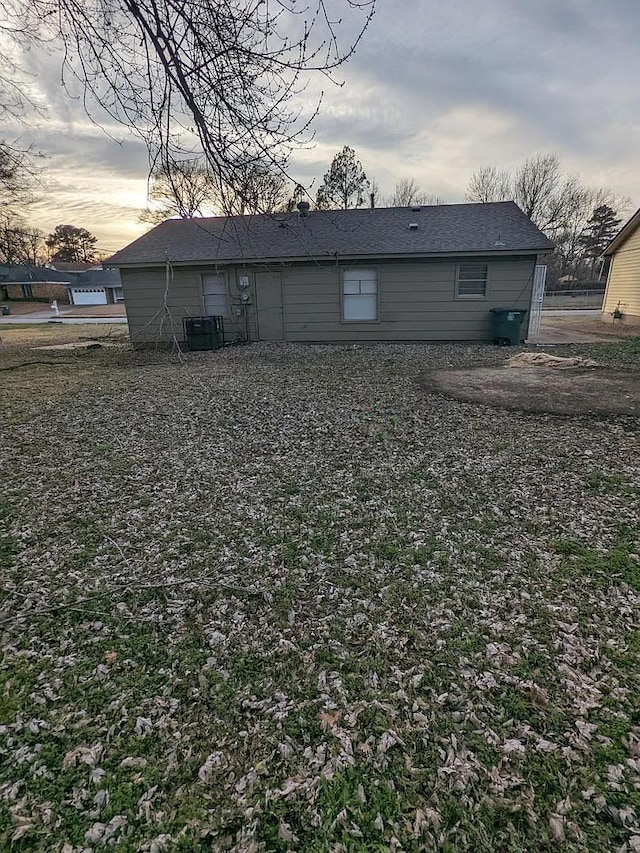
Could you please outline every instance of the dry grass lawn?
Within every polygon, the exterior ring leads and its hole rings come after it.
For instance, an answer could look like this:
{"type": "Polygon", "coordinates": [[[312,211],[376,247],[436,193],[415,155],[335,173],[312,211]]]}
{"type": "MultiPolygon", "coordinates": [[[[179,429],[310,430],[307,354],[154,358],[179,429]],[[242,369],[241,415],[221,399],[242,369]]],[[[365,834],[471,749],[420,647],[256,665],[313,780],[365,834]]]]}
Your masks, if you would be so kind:
{"type": "MultiPolygon", "coordinates": [[[[263,344],[174,359],[117,349],[47,355],[48,364],[17,367],[24,354],[0,354],[3,436],[0,541],[2,661],[0,665],[0,849],[16,851],[299,851],[640,851],[640,595],[638,419],[568,417],[508,411],[431,395],[415,381],[426,369],[500,364],[512,352],[481,346],[304,346],[263,344]]],[[[640,369],[637,344],[565,348],[618,367],[640,369]]]]}
{"type": "Polygon", "coordinates": [[[4,324],[0,323],[0,354],[13,353],[41,346],[66,343],[85,340],[125,342],[128,338],[128,332],[126,324],[68,324],[57,323],[35,324],[4,324]]]}

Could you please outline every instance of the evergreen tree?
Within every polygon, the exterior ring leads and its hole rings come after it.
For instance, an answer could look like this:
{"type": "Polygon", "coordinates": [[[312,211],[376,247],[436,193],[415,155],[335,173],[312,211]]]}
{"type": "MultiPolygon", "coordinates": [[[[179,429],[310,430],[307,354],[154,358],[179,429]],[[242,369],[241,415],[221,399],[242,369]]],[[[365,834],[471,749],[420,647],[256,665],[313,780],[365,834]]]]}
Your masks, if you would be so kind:
{"type": "Polygon", "coordinates": [[[95,245],[98,239],[87,230],[71,225],[58,225],[53,232],[46,240],[46,244],[52,252],[52,259],[63,262],[73,262],[78,263],[94,261],[96,256],[95,245]]]}
{"type": "Polygon", "coordinates": [[[591,270],[592,276],[596,262],[618,231],[621,222],[616,213],[609,205],[604,204],[595,208],[580,238],[580,242],[583,248],[585,257],[591,261],[591,270]]]}
{"type": "Polygon", "coordinates": [[[330,169],[324,176],[323,182],[318,190],[316,202],[318,208],[325,209],[347,209],[361,206],[365,199],[365,192],[370,185],[361,163],[356,158],[355,151],[347,145],[340,152],[334,156],[330,169]]]}

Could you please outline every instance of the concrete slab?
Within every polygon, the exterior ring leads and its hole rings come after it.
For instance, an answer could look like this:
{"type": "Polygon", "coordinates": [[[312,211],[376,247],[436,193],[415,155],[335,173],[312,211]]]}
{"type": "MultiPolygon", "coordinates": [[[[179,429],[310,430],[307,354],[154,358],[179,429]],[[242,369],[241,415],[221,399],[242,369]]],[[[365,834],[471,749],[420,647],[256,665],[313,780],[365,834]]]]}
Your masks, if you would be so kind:
{"type": "Polygon", "coordinates": [[[573,330],[561,326],[545,325],[541,329],[539,334],[526,340],[528,345],[552,345],[580,343],[601,343],[607,340],[604,336],[596,334],[589,334],[573,330]]]}
{"type": "Polygon", "coordinates": [[[602,314],[601,309],[547,309],[543,308],[542,313],[542,317],[543,323],[546,317],[556,317],[560,316],[567,317],[598,317],[602,314]]]}

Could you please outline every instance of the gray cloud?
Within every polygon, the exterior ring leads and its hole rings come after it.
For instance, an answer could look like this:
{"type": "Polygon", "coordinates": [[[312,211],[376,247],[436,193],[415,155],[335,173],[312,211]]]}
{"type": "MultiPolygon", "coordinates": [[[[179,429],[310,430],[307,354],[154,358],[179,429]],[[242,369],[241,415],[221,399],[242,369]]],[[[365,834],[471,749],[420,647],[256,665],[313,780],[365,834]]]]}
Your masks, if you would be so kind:
{"type": "Polygon", "coordinates": [[[509,167],[540,149],[558,152],[568,170],[582,170],[586,180],[610,179],[618,192],[631,193],[640,202],[640,179],[636,176],[635,162],[640,140],[640,95],[634,82],[640,75],[640,53],[636,47],[636,34],[640,28],[640,5],[633,0],[611,0],[605,16],[596,0],[545,1],[515,4],[509,0],[486,0],[481,4],[456,0],[440,5],[419,3],[414,0],[388,0],[379,10],[377,20],[346,74],[347,87],[338,94],[329,90],[320,124],[323,142],[336,148],[351,141],[381,174],[407,171],[408,165],[436,191],[453,190],[454,200],[461,198],[469,173],[483,163],[494,162],[509,167]],[[349,112],[353,118],[350,134],[349,112]]]}
{"type": "MultiPolygon", "coordinates": [[[[533,2],[506,0],[449,0],[446,4],[416,0],[379,0],[378,12],[355,57],[335,76],[346,84],[340,89],[318,77],[300,100],[310,110],[322,87],[326,90],[321,112],[315,124],[315,147],[295,154],[289,172],[307,185],[322,178],[334,153],[345,144],[355,147],[369,175],[379,180],[385,193],[399,176],[415,176],[430,190],[452,201],[461,200],[470,172],[488,162],[509,168],[536,151],[556,151],[567,170],[581,172],[586,181],[607,185],[640,203],[640,176],[637,170],[637,152],[640,148],[640,53],[637,49],[637,34],[640,30],[640,4],[635,0],[609,0],[605,11],[600,0],[537,0],[533,2]]],[[[81,98],[71,99],[60,84],[59,57],[33,53],[28,57],[38,96],[48,107],[47,117],[30,130],[34,143],[50,155],[51,188],[50,207],[62,212],[94,222],[95,232],[126,240],[141,230],[136,213],[145,203],[145,181],[148,165],[145,147],[98,109],[94,113],[117,142],[87,121],[81,98]]],[[[15,134],[15,128],[0,129],[0,136],[15,134]]]]}

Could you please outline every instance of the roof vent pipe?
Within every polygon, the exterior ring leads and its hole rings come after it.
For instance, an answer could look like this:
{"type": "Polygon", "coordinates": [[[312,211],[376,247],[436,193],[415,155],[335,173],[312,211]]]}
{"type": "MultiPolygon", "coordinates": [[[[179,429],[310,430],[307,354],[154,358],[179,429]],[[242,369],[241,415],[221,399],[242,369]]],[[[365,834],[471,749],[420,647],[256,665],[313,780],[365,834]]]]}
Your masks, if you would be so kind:
{"type": "Polygon", "coordinates": [[[306,218],[309,216],[310,206],[309,202],[304,200],[298,201],[297,207],[299,214],[301,218],[306,218]]]}
{"type": "Polygon", "coordinates": [[[373,193],[370,193],[370,205],[371,209],[374,209],[375,207],[375,193],[371,192],[373,193]]]}

